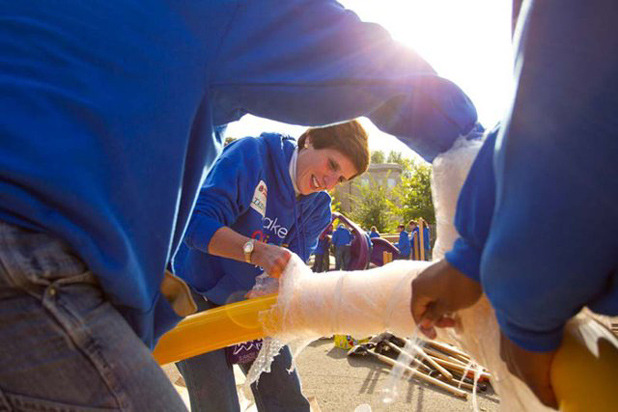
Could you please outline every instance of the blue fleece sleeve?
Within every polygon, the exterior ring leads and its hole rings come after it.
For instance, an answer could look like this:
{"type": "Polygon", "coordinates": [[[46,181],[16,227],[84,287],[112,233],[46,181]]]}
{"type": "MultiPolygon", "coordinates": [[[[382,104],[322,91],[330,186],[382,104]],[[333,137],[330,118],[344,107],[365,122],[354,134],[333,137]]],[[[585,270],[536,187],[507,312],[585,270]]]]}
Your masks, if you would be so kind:
{"type": "Polygon", "coordinates": [[[410,254],[411,248],[411,244],[410,239],[407,232],[406,231],[402,231],[399,236],[399,241],[397,245],[399,249],[401,254],[406,255],[410,254]]]}
{"type": "Polygon", "coordinates": [[[209,172],[200,192],[183,241],[188,247],[197,249],[208,254],[208,246],[212,237],[217,230],[225,226],[231,226],[241,214],[249,208],[254,188],[260,180],[259,160],[255,158],[257,147],[253,138],[249,137],[235,141],[227,146],[222,154],[209,172]]]}
{"type": "Polygon", "coordinates": [[[331,222],[331,198],[326,192],[315,195],[315,198],[302,213],[302,216],[299,216],[299,223],[303,226],[300,231],[303,241],[301,242],[299,236],[293,236],[292,241],[289,246],[292,251],[297,253],[305,262],[316,248],[318,241],[320,235],[331,222]]]}
{"type": "Polygon", "coordinates": [[[524,348],[533,351],[555,350],[560,343],[564,324],[585,305],[604,314],[618,314],[618,178],[618,139],[616,135],[616,108],[618,104],[618,54],[606,52],[618,48],[617,6],[611,0],[591,2],[547,0],[535,3],[528,15],[516,66],[519,70],[518,87],[510,118],[496,144],[496,208],[481,264],[481,282],[495,309],[501,328],[509,338],[524,348]]]}
{"type": "Polygon", "coordinates": [[[395,136],[429,161],[450,147],[458,136],[467,134],[477,122],[476,109],[464,92],[452,82],[438,76],[433,68],[416,53],[394,41],[381,26],[360,21],[357,15],[331,0],[245,1],[220,48],[217,73],[212,80],[212,93],[215,104],[215,124],[221,124],[236,120],[246,113],[293,124],[308,125],[322,125],[367,115],[381,130],[395,136]],[[247,47],[247,39],[251,39],[251,47],[247,47]]]}
{"type": "Polygon", "coordinates": [[[496,139],[500,127],[496,127],[489,133],[474,162],[459,195],[455,220],[455,225],[460,236],[456,241],[452,249],[445,254],[445,259],[458,270],[476,281],[480,281],[480,262],[490,228],[495,201],[495,178],[493,166],[494,151],[496,139]]]}

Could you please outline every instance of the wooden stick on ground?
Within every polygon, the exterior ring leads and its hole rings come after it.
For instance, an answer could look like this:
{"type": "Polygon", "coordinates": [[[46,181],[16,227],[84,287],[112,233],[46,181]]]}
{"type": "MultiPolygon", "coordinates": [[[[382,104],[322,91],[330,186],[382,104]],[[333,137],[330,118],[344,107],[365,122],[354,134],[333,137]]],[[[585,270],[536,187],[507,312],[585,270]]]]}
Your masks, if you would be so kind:
{"type": "MultiPolygon", "coordinates": [[[[388,346],[397,351],[406,355],[413,365],[417,368],[421,368],[421,371],[425,373],[431,371],[430,367],[421,362],[416,358],[412,358],[412,355],[407,353],[403,352],[400,347],[396,345],[389,341],[385,341],[388,346]]],[[[474,386],[469,383],[461,381],[453,376],[452,378],[448,378],[442,374],[437,378],[439,379],[461,388],[463,388],[472,391],[474,386]]],[[[463,376],[464,368],[458,365],[454,365],[456,366],[452,372],[458,373],[463,376]]],[[[468,371],[469,378],[474,378],[473,371],[468,371]]],[[[444,362],[448,364],[450,362],[439,360],[440,362],[436,361],[436,363],[444,362]]],[[[481,388],[479,386],[480,390],[485,390],[487,387],[481,388]]]]}
{"type": "Polygon", "coordinates": [[[468,360],[472,357],[466,353],[451,345],[438,341],[433,340],[431,341],[425,341],[425,346],[429,345],[446,353],[454,355],[458,355],[468,360]]]}
{"type": "Polygon", "coordinates": [[[464,362],[457,358],[450,356],[429,348],[425,348],[425,352],[432,357],[459,364],[464,367],[465,367],[470,363],[468,362],[464,362]]]}
{"type": "Polygon", "coordinates": [[[445,390],[458,397],[463,399],[467,399],[467,393],[462,390],[455,387],[436,378],[430,376],[418,370],[412,368],[402,363],[396,361],[386,356],[371,351],[367,351],[381,361],[391,366],[399,366],[403,368],[405,372],[410,373],[412,376],[433,384],[445,390]]]}
{"type": "MultiPolygon", "coordinates": [[[[434,361],[450,371],[457,373],[462,374],[467,371],[467,376],[473,378],[474,378],[475,374],[475,370],[474,369],[460,363],[451,361],[436,357],[434,361]]],[[[485,381],[491,379],[491,374],[485,371],[481,371],[478,375],[479,377],[479,381],[485,381]]]]}
{"type": "Polygon", "coordinates": [[[452,374],[439,364],[432,358],[418,345],[406,339],[405,341],[407,345],[411,345],[421,358],[429,363],[433,367],[449,380],[452,380],[453,378],[452,374]]]}

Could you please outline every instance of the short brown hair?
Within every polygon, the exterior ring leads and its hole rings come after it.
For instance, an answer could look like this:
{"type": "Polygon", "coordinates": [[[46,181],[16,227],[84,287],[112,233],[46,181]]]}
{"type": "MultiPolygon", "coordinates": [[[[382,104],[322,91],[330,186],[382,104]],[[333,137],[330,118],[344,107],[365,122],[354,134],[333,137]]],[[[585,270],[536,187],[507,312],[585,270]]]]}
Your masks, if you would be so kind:
{"type": "Polygon", "coordinates": [[[358,121],[354,120],[346,122],[324,127],[309,128],[298,140],[298,147],[303,148],[306,140],[310,135],[312,144],[315,149],[323,149],[328,148],[336,150],[348,158],[353,164],[357,172],[351,179],[363,173],[367,170],[370,159],[370,155],[368,145],[368,135],[358,121]]]}

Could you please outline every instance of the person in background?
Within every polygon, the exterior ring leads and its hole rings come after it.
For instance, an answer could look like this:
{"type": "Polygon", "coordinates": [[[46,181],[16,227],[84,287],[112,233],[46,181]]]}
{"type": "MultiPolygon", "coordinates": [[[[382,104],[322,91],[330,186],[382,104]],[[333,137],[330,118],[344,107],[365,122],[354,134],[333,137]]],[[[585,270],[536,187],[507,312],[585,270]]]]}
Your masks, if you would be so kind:
{"type": "MultiPolygon", "coordinates": [[[[257,276],[263,272],[275,278],[281,274],[292,251],[306,261],[318,243],[318,238],[331,221],[331,199],[327,192],[339,184],[350,180],[366,171],[369,161],[367,135],[358,122],[354,121],[326,127],[309,129],[297,140],[278,134],[263,134],[257,138],[249,137],[238,140],[228,145],[209,173],[200,193],[183,242],[174,261],[174,272],[191,286],[200,310],[206,310],[243,299],[253,287],[257,276]]],[[[222,349],[188,359],[177,364],[187,384],[192,412],[239,410],[239,403],[229,349],[222,349]]],[[[259,383],[251,386],[259,411],[309,411],[309,404],[302,392],[297,371],[288,372],[292,366],[290,350],[285,346],[274,360],[270,372],[260,377],[259,383]]],[[[246,374],[252,362],[248,360],[239,365],[246,374]]]]}
{"type": "Polygon", "coordinates": [[[423,241],[424,255],[425,261],[431,261],[431,233],[429,225],[421,216],[418,220],[420,226],[422,221],[423,233],[423,241]]]}
{"type": "Polygon", "coordinates": [[[329,271],[330,269],[330,258],[332,250],[332,239],[333,227],[332,223],[327,227],[326,232],[328,236],[328,246],[325,250],[325,252],[323,256],[323,271],[329,271]]]}
{"type": "Polygon", "coordinates": [[[395,243],[395,247],[399,248],[399,254],[397,259],[406,260],[410,260],[411,250],[411,245],[410,238],[403,224],[399,224],[397,228],[399,235],[399,239],[397,243],[395,243]]]}
{"type": "Polygon", "coordinates": [[[324,255],[329,253],[330,241],[330,236],[324,230],[320,235],[317,246],[315,250],[314,259],[314,263],[312,269],[312,271],[317,273],[327,271],[329,267],[325,266],[325,262],[327,262],[327,259],[324,255]]]}
{"type": "Polygon", "coordinates": [[[416,221],[410,219],[406,226],[407,231],[409,235],[410,243],[410,259],[415,260],[419,260],[419,251],[418,246],[419,248],[418,239],[418,225],[416,221]]]}
{"type": "Polygon", "coordinates": [[[377,230],[376,226],[372,226],[370,231],[369,235],[371,238],[375,238],[380,237],[380,233],[377,230]]]}
{"type": "Polygon", "coordinates": [[[618,48],[618,8],[612,0],[597,0],[589,2],[546,0],[515,2],[515,9],[521,7],[517,25],[516,89],[512,106],[502,126],[489,134],[474,162],[459,197],[455,224],[461,236],[442,260],[429,267],[412,284],[411,310],[415,320],[424,333],[435,337],[435,328],[454,324],[448,314],[474,304],[484,291],[493,307],[501,330],[500,352],[510,371],[521,378],[545,405],[556,408],[558,404],[551,384],[550,371],[555,352],[560,347],[565,323],[584,307],[600,314],[618,316],[618,250],[616,234],[618,230],[618,161],[618,140],[615,111],[618,106],[618,55],[606,52],[618,48]],[[580,222],[576,237],[567,222],[580,222]]]}
{"type": "Polygon", "coordinates": [[[394,135],[429,162],[476,126],[476,107],[459,87],[442,77],[415,52],[394,41],[380,25],[364,22],[334,0],[277,0],[181,2],[166,0],[127,2],[51,2],[2,0],[0,83],[0,297],[0,386],[6,403],[18,398],[38,409],[87,408],[159,411],[183,410],[184,404],[150,353],[159,337],[195,308],[189,293],[172,293],[182,282],[166,271],[182,239],[202,182],[223,147],[223,128],[247,113],[292,124],[315,125],[334,124],[364,115],[384,132],[394,135]]]}
{"type": "Polygon", "coordinates": [[[415,260],[421,260],[421,256],[420,254],[421,250],[420,239],[420,224],[422,221],[423,231],[423,238],[424,260],[427,261],[431,260],[430,257],[430,234],[429,227],[426,221],[422,217],[418,219],[418,222],[411,219],[408,223],[408,227],[410,234],[412,255],[415,260]]]}
{"type": "Polygon", "coordinates": [[[335,270],[347,270],[351,257],[351,244],[353,240],[352,232],[341,222],[333,234],[331,241],[335,249],[335,259],[336,265],[335,270]]]}

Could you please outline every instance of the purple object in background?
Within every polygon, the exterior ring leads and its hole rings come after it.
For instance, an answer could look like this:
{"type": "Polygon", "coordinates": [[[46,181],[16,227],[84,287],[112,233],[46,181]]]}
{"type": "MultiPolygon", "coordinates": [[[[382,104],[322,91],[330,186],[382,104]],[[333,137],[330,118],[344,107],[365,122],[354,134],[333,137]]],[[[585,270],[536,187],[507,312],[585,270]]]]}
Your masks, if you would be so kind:
{"type": "Polygon", "coordinates": [[[365,232],[354,222],[342,214],[334,212],[331,217],[333,221],[337,219],[346,224],[351,230],[354,236],[351,246],[351,258],[348,270],[361,270],[365,269],[369,260],[377,266],[383,266],[383,251],[391,252],[395,260],[399,255],[398,249],[388,241],[382,238],[370,238],[373,246],[370,256],[369,249],[365,236],[365,232]]]}
{"type": "Polygon", "coordinates": [[[381,266],[384,264],[383,259],[383,252],[388,252],[392,254],[393,261],[399,257],[399,251],[392,243],[387,240],[383,238],[372,238],[373,250],[370,258],[372,263],[377,266],[381,266]]]}

